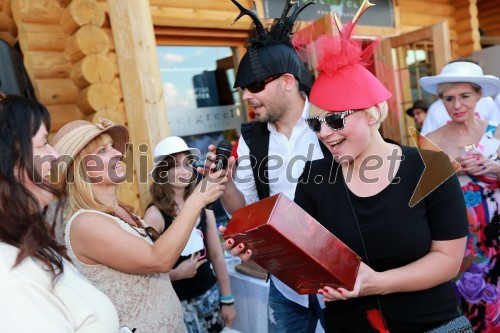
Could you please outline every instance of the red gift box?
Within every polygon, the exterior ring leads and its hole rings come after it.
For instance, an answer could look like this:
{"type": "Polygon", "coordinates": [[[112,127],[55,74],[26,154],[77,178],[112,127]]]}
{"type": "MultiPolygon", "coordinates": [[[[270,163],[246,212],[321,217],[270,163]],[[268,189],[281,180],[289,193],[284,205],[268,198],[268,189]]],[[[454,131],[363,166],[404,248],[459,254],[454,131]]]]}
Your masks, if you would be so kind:
{"type": "Polygon", "coordinates": [[[243,243],[254,252],[251,259],[300,294],[316,294],[318,290],[325,286],[329,286],[334,288],[343,287],[349,290],[353,290],[361,258],[296,204],[284,195],[280,193],[237,210],[232,217],[223,235],[223,239],[233,238],[237,244],[243,243]]]}

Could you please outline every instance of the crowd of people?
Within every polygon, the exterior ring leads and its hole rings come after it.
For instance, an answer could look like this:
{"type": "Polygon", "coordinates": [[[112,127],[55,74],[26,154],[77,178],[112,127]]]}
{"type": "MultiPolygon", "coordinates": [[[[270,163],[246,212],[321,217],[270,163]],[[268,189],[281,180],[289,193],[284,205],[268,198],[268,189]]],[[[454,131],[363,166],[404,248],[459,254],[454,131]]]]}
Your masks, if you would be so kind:
{"type": "Polygon", "coordinates": [[[67,123],[49,140],[50,114],[40,102],[17,96],[0,94],[0,304],[5,332],[97,333],[220,332],[233,326],[236,314],[223,248],[247,262],[254,256],[251,249],[228,238],[222,245],[211,204],[219,199],[229,216],[240,208],[279,193],[285,194],[362,258],[353,290],[325,286],[312,295],[300,295],[272,274],[269,278],[268,333],[312,333],[322,328],[327,332],[500,332],[499,264],[500,236],[500,133],[497,129],[500,116],[500,79],[483,73],[481,66],[465,58],[448,63],[438,75],[420,78],[421,88],[439,97],[434,103],[418,99],[406,112],[442,152],[424,151],[432,157],[423,162],[422,151],[384,138],[378,129],[388,114],[389,91],[365,66],[373,48],[364,48],[350,37],[356,21],[339,28],[340,34],[321,36],[315,43],[319,75],[310,88],[304,85],[302,63],[291,39],[294,25],[285,12],[268,30],[252,15],[256,28],[238,68],[234,85],[253,109],[256,121],[242,126],[235,156],[229,158],[227,169],[214,168],[216,146],[209,145],[206,164],[199,164],[200,149],[189,147],[181,137],[167,136],[154,148],[150,190],[151,200],[142,218],[121,202],[117,191],[127,176],[121,161],[130,137],[126,128],[103,118],[96,123],[80,120],[67,123]],[[408,205],[425,170],[448,170],[451,176],[414,205],[408,205]],[[55,238],[56,223],[47,220],[46,209],[57,198],[56,218],[62,214],[60,242],[55,238]],[[275,167],[263,162],[269,156],[280,156],[284,162],[275,167]],[[377,156],[377,167],[362,168],[366,160],[377,156]],[[455,175],[452,161],[456,161],[462,166],[455,175]],[[332,169],[336,171],[336,182],[330,182],[332,169]],[[394,166],[392,156],[398,157],[394,166]]]}

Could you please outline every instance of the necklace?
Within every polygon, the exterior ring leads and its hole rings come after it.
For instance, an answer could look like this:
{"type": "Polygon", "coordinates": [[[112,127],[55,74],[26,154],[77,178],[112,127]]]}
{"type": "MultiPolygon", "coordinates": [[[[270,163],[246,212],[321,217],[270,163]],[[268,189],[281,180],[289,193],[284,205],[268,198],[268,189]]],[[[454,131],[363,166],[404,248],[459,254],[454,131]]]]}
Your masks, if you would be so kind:
{"type": "Polygon", "coordinates": [[[120,206],[130,217],[137,225],[137,226],[134,225],[126,221],[118,216],[113,212],[109,214],[113,216],[119,218],[130,226],[142,237],[146,237],[148,236],[145,232],[141,232],[141,229],[144,230],[144,228],[140,227],[142,224],[139,217],[137,216],[121,205],[120,206]]]}

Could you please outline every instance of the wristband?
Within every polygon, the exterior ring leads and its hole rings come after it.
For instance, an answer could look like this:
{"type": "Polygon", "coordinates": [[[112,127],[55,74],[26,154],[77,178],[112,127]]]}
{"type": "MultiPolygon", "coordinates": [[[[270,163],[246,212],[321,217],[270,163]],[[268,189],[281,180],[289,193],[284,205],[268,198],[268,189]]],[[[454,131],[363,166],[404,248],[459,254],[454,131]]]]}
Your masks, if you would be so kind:
{"type": "Polygon", "coordinates": [[[232,294],[225,296],[220,296],[220,301],[222,302],[226,301],[228,302],[232,302],[230,301],[234,302],[234,295],[232,294]]]}
{"type": "Polygon", "coordinates": [[[229,306],[234,305],[234,301],[229,301],[231,302],[220,302],[220,305],[223,306],[229,306]]]}

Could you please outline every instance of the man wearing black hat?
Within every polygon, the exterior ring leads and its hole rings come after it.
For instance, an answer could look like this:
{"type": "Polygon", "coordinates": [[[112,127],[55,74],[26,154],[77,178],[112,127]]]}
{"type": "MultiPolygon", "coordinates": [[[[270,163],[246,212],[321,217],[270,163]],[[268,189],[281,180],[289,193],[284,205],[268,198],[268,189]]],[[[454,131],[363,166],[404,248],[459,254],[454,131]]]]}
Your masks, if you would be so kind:
{"type": "Polygon", "coordinates": [[[425,100],[416,100],[411,108],[407,109],[406,112],[408,115],[414,119],[417,129],[420,130],[423,124],[426,117],[427,112],[431,103],[429,101],[425,100]]]}
{"type": "MultiPolygon", "coordinates": [[[[310,2],[300,6],[298,2],[288,2],[281,18],[276,20],[269,30],[264,29],[255,12],[247,10],[233,0],[243,13],[239,15],[251,15],[255,25],[255,36],[249,39],[247,50],[238,67],[234,87],[241,89],[244,98],[254,110],[256,122],[243,124],[237,152],[239,158],[237,167],[233,177],[235,182],[229,182],[221,200],[228,213],[232,214],[236,209],[281,192],[293,199],[298,178],[302,172],[306,161],[322,158],[324,154],[316,137],[303,120],[309,116],[309,102],[300,84],[306,81],[301,78],[302,65],[291,43],[290,37],[296,17],[310,2]],[[291,16],[286,16],[291,7],[295,7],[291,16]]],[[[271,275],[269,295],[268,322],[268,329],[270,333],[285,332],[314,332],[319,319],[323,324],[323,311],[316,295],[300,295],[271,275]]]]}

